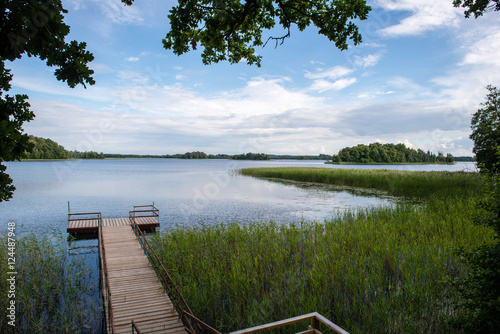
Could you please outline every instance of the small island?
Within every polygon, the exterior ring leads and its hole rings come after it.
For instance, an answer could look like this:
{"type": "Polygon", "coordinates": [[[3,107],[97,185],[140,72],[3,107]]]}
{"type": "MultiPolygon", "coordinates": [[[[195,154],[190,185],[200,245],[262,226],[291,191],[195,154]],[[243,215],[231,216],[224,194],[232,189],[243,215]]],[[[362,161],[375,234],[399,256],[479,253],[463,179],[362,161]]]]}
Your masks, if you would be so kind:
{"type": "Polygon", "coordinates": [[[454,156],[448,153],[446,156],[440,151],[437,155],[429,151],[425,152],[420,149],[407,148],[404,144],[390,144],[372,143],[368,145],[361,144],[351,147],[346,147],[340,150],[337,155],[332,155],[332,161],[326,163],[335,164],[420,164],[453,164],[455,161],[454,156]]]}

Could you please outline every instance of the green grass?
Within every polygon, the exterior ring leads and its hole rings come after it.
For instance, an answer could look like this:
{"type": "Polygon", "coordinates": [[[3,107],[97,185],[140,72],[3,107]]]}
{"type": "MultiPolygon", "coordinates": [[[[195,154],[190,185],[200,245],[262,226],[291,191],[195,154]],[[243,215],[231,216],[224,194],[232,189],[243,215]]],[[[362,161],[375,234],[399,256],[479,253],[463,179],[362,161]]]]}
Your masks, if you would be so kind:
{"type": "Polygon", "coordinates": [[[311,182],[342,186],[346,186],[380,190],[385,191],[390,195],[418,199],[426,199],[431,196],[440,197],[458,196],[463,197],[468,197],[476,195],[483,183],[482,178],[476,173],[439,171],[441,172],[431,172],[405,171],[381,169],[344,169],[322,168],[279,167],[275,168],[249,168],[238,171],[243,175],[265,178],[275,178],[293,180],[303,182],[311,182]]]}
{"type": "Polygon", "coordinates": [[[2,293],[0,297],[0,333],[76,333],[89,332],[90,328],[87,324],[90,315],[98,311],[89,306],[89,288],[84,282],[88,274],[82,259],[68,256],[68,241],[58,232],[52,236],[30,236],[17,238],[15,250],[16,292],[15,298],[17,311],[15,328],[9,325],[10,319],[6,317],[6,309],[9,304],[7,280],[11,271],[7,265],[8,244],[6,235],[0,233],[0,289],[2,293]]]}
{"type": "MultiPolygon", "coordinates": [[[[424,205],[401,203],[394,207],[384,207],[344,213],[338,218],[323,222],[301,222],[285,225],[270,222],[241,225],[237,223],[177,230],[152,236],[151,241],[196,315],[221,331],[226,332],[275,321],[315,311],[319,312],[352,333],[448,333],[454,330],[446,322],[455,312],[453,305],[457,297],[448,279],[464,274],[467,269],[459,261],[456,249],[471,249],[492,239],[493,231],[472,223],[475,207],[474,197],[480,194],[480,179],[474,174],[351,170],[334,173],[320,169],[286,168],[263,168],[267,177],[291,178],[295,180],[374,188],[409,197],[425,199],[424,205]],[[443,182],[439,187],[432,182],[443,182]]],[[[306,330],[307,324],[286,330],[286,332],[306,330]]]]}
{"type": "Polygon", "coordinates": [[[453,165],[456,163],[454,162],[403,162],[388,163],[386,162],[370,162],[366,163],[360,162],[334,162],[328,161],[324,163],[326,164],[343,165],[453,165]]]}

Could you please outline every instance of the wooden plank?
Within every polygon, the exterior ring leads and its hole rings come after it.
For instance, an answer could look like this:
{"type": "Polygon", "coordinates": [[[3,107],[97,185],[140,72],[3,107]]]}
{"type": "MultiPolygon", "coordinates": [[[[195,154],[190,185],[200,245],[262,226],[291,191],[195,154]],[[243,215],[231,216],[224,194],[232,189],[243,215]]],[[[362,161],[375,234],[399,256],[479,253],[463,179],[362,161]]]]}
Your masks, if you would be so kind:
{"type": "MultiPolygon", "coordinates": [[[[89,219],[74,219],[68,220],[67,233],[89,233],[98,231],[99,220],[97,219],[87,218],[89,219]]],[[[158,220],[154,217],[136,217],[135,219],[138,226],[139,226],[143,229],[152,229],[160,226],[158,220]]],[[[130,225],[130,218],[106,218],[101,220],[104,227],[115,226],[126,226],[130,225]]]]}
{"type": "MultiPolygon", "coordinates": [[[[113,316],[116,333],[131,333],[131,319],[138,325],[142,333],[186,333],[183,325],[168,296],[164,290],[141,247],[126,217],[122,219],[109,219],[103,220],[103,243],[108,272],[108,277],[112,299],[113,316]]],[[[110,307],[106,301],[105,308],[110,307]]],[[[148,223],[153,223],[149,220],[143,220],[148,223]]]]}

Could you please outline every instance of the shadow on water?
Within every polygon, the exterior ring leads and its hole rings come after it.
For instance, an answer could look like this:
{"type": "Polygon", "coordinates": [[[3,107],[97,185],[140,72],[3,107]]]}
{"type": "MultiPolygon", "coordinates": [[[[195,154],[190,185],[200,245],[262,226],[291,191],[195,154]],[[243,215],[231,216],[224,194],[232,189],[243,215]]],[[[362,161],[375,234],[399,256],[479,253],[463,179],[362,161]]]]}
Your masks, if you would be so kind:
{"type": "Polygon", "coordinates": [[[309,191],[326,192],[338,192],[336,193],[346,192],[354,196],[378,198],[393,201],[397,201],[398,197],[388,195],[387,192],[381,190],[360,188],[345,186],[329,185],[329,184],[309,182],[304,182],[292,180],[273,178],[261,178],[270,182],[274,182],[286,186],[292,186],[301,189],[309,191]]]}
{"type": "Polygon", "coordinates": [[[85,327],[81,329],[83,333],[104,333],[104,317],[102,297],[101,292],[99,256],[98,241],[95,236],[89,235],[79,235],[78,238],[68,237],[68,256],[70,260],[74,259],[78,261],[83,261],[87,272],[82,283],[87,287],[85,296],[80,296],[85,307],[83,316],[86,321],[85,327]]]}
{"type": "Polygon", "coordinates": [[[386,206],[393,206],[407,200],[394,196],[389,195],[384,191],[373,189],[358,188],[354,187],[332,185],[320,183],[295,181],[295,180],[272,178],[258,178],[269,182],[278,184],[287,188],[294,188],[304,191],[308,197],[314,198],[315,206],[308,210],[317,212],[317,216],[307,220],[323,221],[340,216],[344,211],[355,211],[373,207],[386,206]]]}
{"type": "MultiPolygon", "coordinates": [[[[104,309],[102,297],[101,272],[98,241],[96,233],[87,233],[85,234],[77,234],[73,236],[68,236],[67,240],[68,244],[68,256],[70,260],[83,261],[87,272],[83,283],[86,287],[87,292],[84,296],[80,296],[84,305],[85,313],[83,317],[86,321],[85,327],[81,329],[81,333],[93,333],[97,334],[106,333],[105,328],[104,309]]],[[[148,236],[156,233],[155,229],[150,229],[142,231],[148,236]]]]}

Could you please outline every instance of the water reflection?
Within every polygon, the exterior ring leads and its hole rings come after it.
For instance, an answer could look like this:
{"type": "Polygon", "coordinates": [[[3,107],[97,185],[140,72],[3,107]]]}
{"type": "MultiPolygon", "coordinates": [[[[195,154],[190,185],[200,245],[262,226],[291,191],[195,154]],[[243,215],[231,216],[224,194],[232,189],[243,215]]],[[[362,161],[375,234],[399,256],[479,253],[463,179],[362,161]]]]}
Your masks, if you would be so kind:
{"type": "Polygon", "coordinates": [[[8,171],[17,189],[12,200],[0,203],[0,226],[14,220],[23,230],[42,235],[53,228],[65,231],[67,224],[67,204],[70,200],[73,212],[101,211],[104,218],[126,217],[134,205],[150,204],[154,202],[159,209],[161,229],[171,229],[179,226],[238,221],[244,223],[255,221],[270,221],[288,222],[302,220],[322,220],[330,217],[339,210],[389,204],[394,200],[380,194],[346,188],[334,188],[327,186],[314,186],[285,181],[276,182],[244,176],[231,172],[239,168],[268,166],[294,166],[340,168],[383,168],[429,170],[461,170],[473,168],[474,164],[438,165],[398,165],[386,166],[380,165],[368,166],[326,165],[321,161],[253,161],[142,159],[125,159],[100,161],[20,162],[7,163],[8,171]]]}

